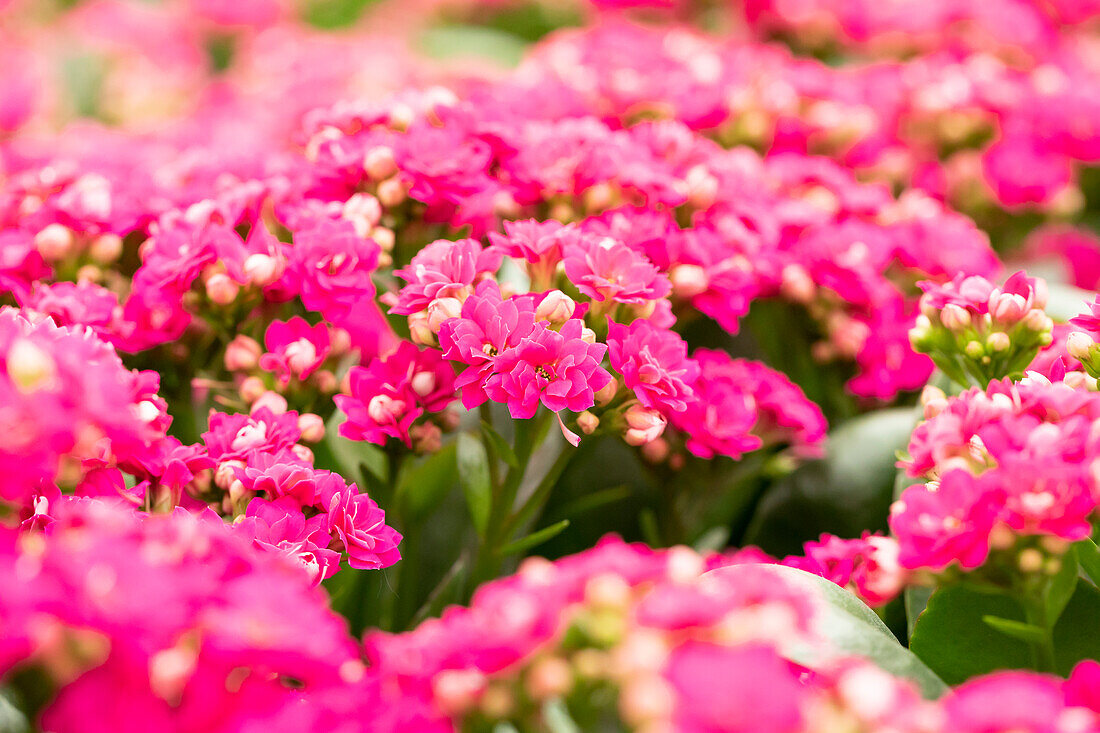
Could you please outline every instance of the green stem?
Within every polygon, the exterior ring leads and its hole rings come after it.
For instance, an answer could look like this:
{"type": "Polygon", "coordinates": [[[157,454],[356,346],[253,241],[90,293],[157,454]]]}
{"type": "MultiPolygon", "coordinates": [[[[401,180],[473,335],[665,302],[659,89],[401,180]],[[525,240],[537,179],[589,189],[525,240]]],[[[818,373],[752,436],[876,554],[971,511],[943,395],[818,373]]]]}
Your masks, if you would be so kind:
{"type": "Polygon", "coordinates": [[[1044,630],[1043,639],[1031,642],[1031,646],[1034,669],[1039,672],[1054,673],[1056,668],[1051,624],[1049,622],[1045,600],[1041,595],[1029,595],[1022,600],[1026,619],[1028,623],[1044,630]]]}

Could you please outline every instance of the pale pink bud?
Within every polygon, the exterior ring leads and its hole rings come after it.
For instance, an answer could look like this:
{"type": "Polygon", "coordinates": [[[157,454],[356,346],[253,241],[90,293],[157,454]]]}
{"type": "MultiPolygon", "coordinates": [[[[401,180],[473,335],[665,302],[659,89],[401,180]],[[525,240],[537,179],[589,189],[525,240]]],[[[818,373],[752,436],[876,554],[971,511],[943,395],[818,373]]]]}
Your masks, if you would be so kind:
{"type": "Polygon", "coordinates": [[[77,272],[76,280],[79,282],[92,282],[97,283],[102,281],[104,273],[102,269],[96,265],[92,264],[87,264],[80,267],[77,272]]]}
{"type": "Polygon", "coordinates": [[[573,684],[573,674],[570,665],[562,659],[557,657],[548,657],[535,663],[528,672],[525,688],[533,700],[540,701],[563,696],[569,692],[573,684]]]}
{"type": "Polygon", "coordinates": [[[284,413],[288,410],[288,404],[286,398],[279,394],[273,391],[265,391],[252,405],[250,409],[250,414],[255,414],[260,408],[267,408],[275,415],[280,415],[284,413]]]}
{"type": "Polygon", "coordinates": [[[395,245],[395,234],[393,230],[385,227],[374,227],[371,231],[369,236],[380,248],[384,252],[392,252],[395,245]]]}
{"type": "Polygon", "coordinates": [[[89,245],[88,254],[94,260],[102,264],[108,264],[117,260],[121,255],[123,251],[123,240],[119,235],[112,233],[105,233],[93,239],[89,245]]]}
{"type": "Polygon", "coordinates": [[[414,392],[421,397],[425,397],[430,394],[436,389],[437,381],[435,374],[429,371],[419,371],[414,374],[410,380],[410,384],[414,392]]]}
{"type": "Polygon", "coordinates": [[[971,317],[969,311],[959,305],[952,303],[947,303],[940,312],[940,320],[946,328],[952,331],[963,331],[971,325],[971,317]]]}
{"type": "Polygon", "coordinates": [[[314,462],[314,454],[312,450],[306,446],[301,444],[296,444],[291,447],[291,452],[301,460],[308,464],[312,465],[314,462]]]}
{"type": "Polygon", "coordinates": [[[1036,309],[1043,310],[1046,308],[1049,297],[1049,290],[1045,279],[1038,277],[1034,279],[1034,284],[1032,288],[1031,306],[1036,309]]]}
{"type": "Polygon", "coordinates": [[[989,334],[986,339],[987,347],[994,352],[999,352],[1007,350],[1011,345],[1011,340],[1007,333],[998,331],[989,334]]]}
{"type": "Polygon", "coordinates": [[[540,320],[546,320],[552,323],[563,323],[572,317],[576,307],[575,301],[560,290],[552,290],[546,293],[536,310],[535,317],[540,320]]]}
{"type": "Polygon", "coordinates": [[[1053,321],[1041,310],[1037,309],[1033,309],[1026,314],[1023,320],[1024,325],[1030,330],[1037,332],[1051,331],[1053,328],[1053,321]]]}
{"type": "Polygon", "coordinates": [[[402,400],[396,400],[386,395],[379,394],[371,398],[368,404],[368,416],[375,422],[379,424],[384,424],[397,421],[406,408],[406,403],[402,400]]]}
{"type": "Polygon", "coordinates": [[[244,401],[251,404],[257,400],[266,390],[263,380],[255,376],[251,376],[242,381],[239,388],[239,394],[244,401]]]}
{"type": "Polygon", "coordinates": [[[7,372],[16,389],[25,394],[49,387],[56,379],[57,371],[56,363],[51,355],[36,344],[25,338],[18,338],[12,343],[7,356],[7,372]]]}
{"type": "Polygon", "coordinates": [[[396,177],[392,177],[380,182],[377,187],[377,199],[385,206],[391,209],[401,205],[406,200],[407,192],[403,183],[396,177]]]}
{"type": "Polygon", "coordinates": [[[236,479],[236,469],[245,467],[244,462],[237,460],[231,460],[218,465],[214,473],[214,481],[215,485],[223,490],[228,490],[231,485],[236,479]]]}
{"type": "Polygon", "coordinates": [[[262,347],[253,339],[244,335],[238,335],[227,346],[224,359],[225,367],[228,371],[246,371],[255,368],[262,353],[262,347]]]}
{"type": "Polygon", "coordinates": [[[364,169],[373,180],[380,180],[388,178],[398,171],[393,150],[387,146],[378,146],[369,150],[364,157],[364,169]]]}
{"type": "Polygon", "coordinates": [[[299,374],[314,366],[318,356],[316,346],[309,339],[302,338],[288,344],[285,350],[287,362],[287,365],[292,373],[299,374]]]}
{"type": "Polygon", "coordinates": [[[413,443],[414,450],[419,453],[429,453],[437,451],[442,447],[442,432],[439,426],[429,422],[414,426],[410,431],[410,436],[413,443]]]}
{"type": "Polygon", "coordinates": [[[947,394],[941,389],[932,385],[926,385],[922,391],[920,400],[922,405],[925,419],[929,419],[941,413],[947,406],[947,394]]]}
{"type": "Polygon", "coordinates": [[[719,185],[717,179],[702,166],[698,166],[688,171],[686,178],[688,189],[688,203],[694,208],[701,210],[709,209],[716,201],[719,185]]]}
{"type": "Polygon", "coordinates": [[[319,370],[313,374],[313,380],[318,390],[324,393],[330,393],[336,391],[338,387],[338,381],[334,373],[329,370],[319,370]]]}
{"type": "Polygon", "coordinates": [[[301,440],[308,443],[316,443],[323,439],[325,434],[325,427],[323,419],[318,415],[311,413],[301,413],[298,419],[298,427],[301,432],[301,440]]]}
{"type": "Polygon", "coordinates": [[[782,269],[781,293],[787,298],[798,303],[808,303],[813,300],[816,289],[813,279],[804,267],[796,264],[789,264],[782,269]]]}
{"type": "Polygon", "coordinates": [[[603,406],[611,402],[617,394],[619,386],[617,380],[613,378],[606,385],[594,394],[594,398],[597,405],[603,406]]]}
{"type": "Polygon", "coordinates": [[[1006,324],[1012,324],[1023,318],[1028,309],[1027,301],[1021,295],[995,290],[989,301],[989,313],[995,321],[1006,324]]]}
{"type": "Polygon", "coordinates": [[[437,334],[444,322],[453,318],[459,317],[461,314],[462,303],[457,298],[447,297],[434,299],[429,305],[427,309],[427,319],[428,325],[433,334],[437,334]]]}
{"type": "Polygon", "coordinates": [[[227,305],[233,302],[239,293],[240,289],[239,285],[235,282],[227,275],[223,273],[215,273],[207,278],[206,283],[206,291],[207,295],[211,301],[219,305],[227,305]]]}
{"type": "Polygon", "coordinates": [[[606,572],[593,576],[584,586],[584,599],[587,604],[598,609],[625,609],[631,601],[632,592],[629,583],[619,574],[612,572],[606,572]]]}
{"type": "Polygon", "coordinates": [[[672,268],[668,274],[673,287],[673,291],[677,297],[687,299],[705,292],[709,285],[709,279],[705,271],[700,265],[682,264],[672,268]]]}
{"type": "Polygon", "coordinates": [[[589,344],[595,344],[597,341],[597,335],[593,329],[586,327],[582,327],[581,336],[581,340],[589,344]]]}
{"type": "Polygon", "coordinates": [[[630,725],[638,726],[648,721],[667,718],[673,713],[675,698],[669,684],[660,675],[650,674],[635,677],[625,682],[620,691],[619,702],[619,710],[623,720],[630,725]]]}
{"type": "Polygon", "coordinates": [[[150,687],[155,695],[172,705],[178,704],[185,687],[190,681],[197,662],[197,650],[194,645],[182,644],[160,651],[151,657],[149,663],[149,675],[150,687]]]}
{"type": "Polygon", "coordinates": [[[343,207],[343,214],[344,218],[360,222],[366,225],[363,235],[380,222],[382,215],[382,207],[378,199],[369,193],[359,192],[351,196],[345,203],[343,207]]]}
{"type": "Polygon", "coordinates": [[[430,325],[428,317],[427,310],[424,310],[409,316],[408,320],[411,340],[418,345],[432,346],[436,344],[436,335],[430,325]]]}
{"type": "Polygon", "coordinates": [[[660,437],[640,447],[640,450],[643,458],[651,464],[659,464],[668,458],[671,449],[667,440],[662,437],[660,437]]]}
{"type": "Polygon", "coordinates": [[[598,417],[591,412],[586,410],[577,416],[577,423],[582,432],[587,435],[591,435],[598,427],[600,422],[598,417]]]}
{"type": "Polygon", "coordinates": [[[627,425],[627,429],[624,437],[627,443],[634,446],[641,446],[661,436],[667,424],[667,420],[658,412],[636,403],[626,410],[624,417],[627,425]]]}
{"type": "Polygon", "coordinates": [[[469,669],[452,669],[443,671],[432,678],[432,688],[434,705],[440,712],[449,717],[461,716],[475,705],[486,684],[486,677],[480,672],[469,669]]]}
{"type": "Polygon", "coordinates": [[[46,260],[54,261],[62,259],[70,255],[73,251],[75,241],[72,231],[59,223],[53,223],[46,226],[35,235],[34,240],[35,247],[46,260]]]}
{"type": "Polygon", "coordinates": [[[351,348],[352,342],[350,333],[346,329],[335,327],[330,330],[331,339],[330,348],[331,353],[335,355],[342,355],[348,352],[351,348]]]}
{"type": "Polygon", "coordinates": [[[1067,338],[1067,352],[1074,358],[1082,362],[1085,362],[1091,359],[1091,352],[1096,342],[1087,333],[1074,331],[1070,333],[1067,338]]]}
{"type": "Polygon", "coordinates": [[[264,254],[253,254],[246,258],[243,265],[243,269],[250,282],[258,287],[264,287],[278,280],[285,268],[281,261],[272,256],[264,254]]]}

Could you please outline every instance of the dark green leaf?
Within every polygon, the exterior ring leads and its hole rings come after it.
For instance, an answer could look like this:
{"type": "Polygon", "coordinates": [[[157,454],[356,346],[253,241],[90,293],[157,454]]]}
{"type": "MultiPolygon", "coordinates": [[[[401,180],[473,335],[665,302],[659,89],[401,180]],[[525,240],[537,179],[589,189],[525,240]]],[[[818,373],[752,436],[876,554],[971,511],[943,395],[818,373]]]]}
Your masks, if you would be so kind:
{"type": "Polygon", "coordinates": [[[907,620],[907,638],[911,639],[913,635],[915,626],[920,615],[926,608],[929,598],[933,592],[933,588],[929,586],[911,586],[904,591],[904,601],[907,620]]]}
{"type": "MultiPolygon", "coordinates": [[[[738,565],[711,571],[718,575],[735,577],[763,573],[774,576],[776,581],[802,591],[815,602],[819,620],[815,627],[830,643],[831,649],[866,658],[892,674],[912,680],[919,686],[925,697],[934,698],[943,694],[947,688],[943,681],[915,655],[903,647],[875,613],[852,594],[829,581],[801,570],[777,565],[738,565]]],[[[822,661],[823,652],[819,644],[803,645],[793,640],[782,652],[793,661],[810,667],[822,661]]]]}
{"type": "Polygon", "coordinates": [[[467,571],[467,559],[464,555],[459,557],[436,586],[429,594],[427,600],[414,615],[409,625],[410,628],[417,626],[428,618],[437,616],[447,605],[458,602],[461,595],[467,571]]]}
{"type": "Polygon", "coordinates": [[[1000,669],[1028,668],[1032,660],[1028,644],[1006,637],[983,621],[986,616],[1024,623],[1024,613],[1018,602],[1006,595],[979,592],[961,585],[939,588],[930,597],[926,608],[917,621],[910,642],[910,649],[948,684],[958,684],[974,676],[1000,669]]]}
{"type": "Polygon", "coordinates": [[[490,515],[492,496],[488,458],[484,445],[479,439],[467,433],[460,433],[457,440],[457,461],[460,485],[462,486],[471,518],[479,535],[484,536],[490,515]]]}
{"type": "Polygon", "coordinates": [[[509,466],[516,467],[519,465],[518,459],[512,448],[504,438],[486,421],[482,420],[480,424],[483,433],[490,443],[495,453],[509,466]]]}
{"type": "Polygon", "coordinates": [[[827,532],[846,537],[858,536],[864,529],[885,529],[896,477],[895,452],[905,447],[919,414],[911,408],[894,408],[875,412],[848,421],[829,433],[825,459],[807,464],[772,486],[760,501],[741,544],[754,544],[773,554],[782,555],[801,552],[802,544],[827,532]]]}
{"type": "Polygon", "coordinates": [[[369,443],[352,441],[339,435],[339,427],[347,419],[342,413],[337,412],[326,422],[324,439],[314,448],[318,466],[325,466],[340,474],[349,481],[362,482],[368,478],[367,473],[381,484],[387,484],[389,480],[389,468],[387,456],[381,447],[369,443]]]}
{"type": "Polygon", "coordinates": [[[456,443],[449,443],[436,453],[431,454],[415,463],[407,465],[401,473],[395,495],[401,497],[404,513],[410,522],[420,518],[437,506],[449,489],[454,486],[456,478],[456,443]]]}
{"type": "Polygon", "coordinates": [[[1091,580],[1095,583],[1100,584],[1100,549],[1090,538],[1086,538],[1078,542],[1074,546],[1077,558],[1081,566],[1091,580]]]}
{"type": "Polygon", "coordinates": [[[1079,582],[1072,597],[1067,604],[1053,632],[1053,639],[1057,672],[1066,677],[1077,663],[1086,659],[1100,660],[1100,590],[1087,582],[1079,582]]]}
{"type": "Polygon", "coordinates": [[[1079,568],[1075,550],[1071,547],[1064,555],[1060,570],[1052,579],[1045,598],[1047,618],[1052,626],[1057,622],[1066,605],[1074,594],[1079,578],[1079,568]]]}
{"type": "Polygon", "coordinates": [[[984,623],[1003,634],[1017,640],[1028,643],[1035,642],[1041,642],[1046,636],[1045,630],[1035,625],[994,616],[987,615],[982,617],[984,623]]]}
{"type": "Polygon", "coordinates": [[[564,519],[556,523],[534,532],[529,535],[506,545],[499,550],[499,555],[504,556],[522,553],[547,541],[558,535],[569,526],[570,520],[564,519]]]}

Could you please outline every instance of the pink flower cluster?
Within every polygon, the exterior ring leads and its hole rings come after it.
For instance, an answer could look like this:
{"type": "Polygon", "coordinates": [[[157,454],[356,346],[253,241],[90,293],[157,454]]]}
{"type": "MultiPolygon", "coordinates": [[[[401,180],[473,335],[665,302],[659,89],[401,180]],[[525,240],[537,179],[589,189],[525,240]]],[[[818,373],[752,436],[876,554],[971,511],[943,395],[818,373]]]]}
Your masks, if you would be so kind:
{"type": "MultiPolygon", "coordinates": [[[[1096,484],[1096,463],[1100,450],[1093,427],[1100,414],[1100,394],[1035,377],[1016,384],[1008,380],[992,382],[987,389],[974,388],[950,399],[931,393],[925,408],[928,418],[914,430],[907,456],[901,463],[910,476],[930,481],[907,488],[891,509],[890,526],[900,545],[900,563],[905,567],[941,571],[954,564],[966,571],[983,566],[992,550],[1016,552],[1018,538],[1047,538],[1043,549],[1058,556],[1070,542],[1089,536],[1099,496],[1096,484]]],[[[1022,550],[1021,564],[1031,564],[1030,555],[1022,550]]]]}

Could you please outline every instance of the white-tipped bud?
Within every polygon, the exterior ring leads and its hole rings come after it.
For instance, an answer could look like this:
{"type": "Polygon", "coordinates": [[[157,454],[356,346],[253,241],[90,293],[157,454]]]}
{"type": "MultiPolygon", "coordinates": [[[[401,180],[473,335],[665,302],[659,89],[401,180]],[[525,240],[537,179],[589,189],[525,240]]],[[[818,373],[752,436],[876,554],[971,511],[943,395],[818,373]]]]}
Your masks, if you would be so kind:
{"type": "Polygon", "coordinates": [[[233,302],[238,296],[240,289],[239,285],[235,282],[227,275],[223,273],[215,273],[207,278],[205,287],[208,298],[213,302],[219,305],[227,305],[233,302]]]}
{"type": "Polygon", "coordinates": [[[35,247],[44,259],[51,261],[61,260],[73,253],[75,242],[73,233],[69,228],[57,223],[53,223],[46,226],[35,235],[34,240],[35,247]]]}
{"type": "Polygon", "coordinates": [[[562,323],[572,317],[577,304],[570,297],[560,290],[555,289],[546,293],[536,310],[536,318],[540,320],[546,320],[552,323],[562,323]]]}
{"type": "Polygon", "coordinates": [[[323,419],[318,415],[311,413],[301,413],[298,419],[298,427],[301,433],[301,440],[308,443],[316,443],[323,439],[325,434],[325,427],[323,419]]]}

